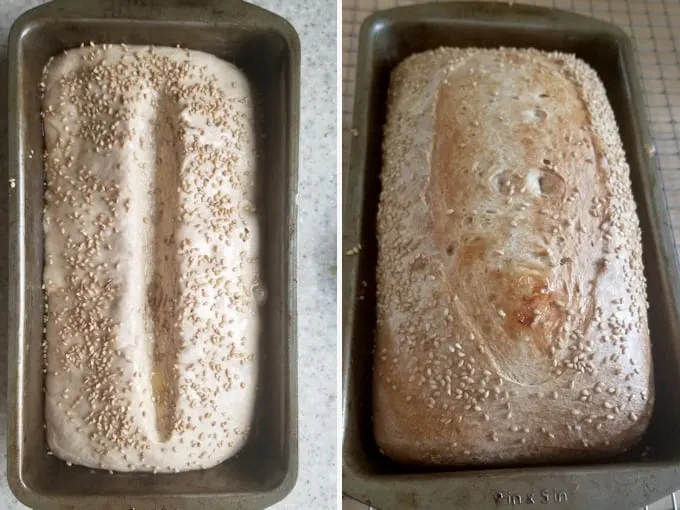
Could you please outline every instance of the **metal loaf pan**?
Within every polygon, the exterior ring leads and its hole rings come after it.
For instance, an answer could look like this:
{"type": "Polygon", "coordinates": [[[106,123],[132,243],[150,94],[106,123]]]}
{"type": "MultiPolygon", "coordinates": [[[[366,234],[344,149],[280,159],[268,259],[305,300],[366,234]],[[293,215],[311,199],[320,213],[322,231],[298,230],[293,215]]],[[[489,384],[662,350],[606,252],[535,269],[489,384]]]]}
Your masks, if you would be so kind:
{"type": "Polygon", "coordinates": [[[619,28],[597,20],[557,10],[516,5],[465,2],[421,5],[377,12],[364,21],[360,35],[353,127],[358,131],[353,143],[343,197],[343,251],[362,245],[358,254],[345,256],[343,270],[343,491],[350,497],[384,510],[480,510],[532,505],[546,509],[634,510],[671,492],[680,486],[680,435],[677,431],[680,413],[680,338],[678,329],[680,285],[667,207],[654,158],[631,41],[619,28]],[[380,189],[381,143],[389,75],[395,65],[411,54],[443,46],[524,47],[571,52],[588,62],[601,76],[614,109],[631,169],[632,185],[642,226],[644,259],[650,306],[649,313],[655,372],[656,404],[650,428],[638,447],[624,455],[599,464],[428,472],[397,464],[380,454],[373,438],[371,390],[373,340],[375,325],[375,279],[376,247],[375,220],[380,189]]]}
{"type": "Polygon", "coordinates": [[[298,35],[289,23],[274,14],[240,0],[57,0],[24,13],[14,24],[9,38],[9,178],[16,180],[16,187],[10,190],[9,254],[8,475],[10,488],[21,501],[36,509],[108,509],[123,510],[263,508],[283,498],[295,484],[298,466],[295,241],[299,114],[300,52],[298,35]],[[39,85],[42,68],[51,56],[90,40],[100,43],[175,45],[208,52],[239,66],[249,78],[255,100],[258,163],[256,171],[257,209],[260,214],[262,269],[269,298],[261,311],[264,328],[260,341],[260,374],[255,417],[249,442],[237,456],[210,470],[167,475],[115,474],[69,466],[46,453],[41,348],[43,301],[41,286],[43,261],[42,234],[43,172],[41,158],[29,156],[42,153],[39,85]]]}

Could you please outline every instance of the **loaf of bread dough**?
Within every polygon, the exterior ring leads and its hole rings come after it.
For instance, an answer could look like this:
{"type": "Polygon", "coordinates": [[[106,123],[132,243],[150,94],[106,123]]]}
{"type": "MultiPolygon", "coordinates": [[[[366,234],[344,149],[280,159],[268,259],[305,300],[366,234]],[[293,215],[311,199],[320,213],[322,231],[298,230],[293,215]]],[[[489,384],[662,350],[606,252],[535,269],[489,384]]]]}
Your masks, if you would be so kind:
{"type": "Polygon", "coordinates": [[[389,92],[378,222],[378,321],[374,368],[374,426],[377,443],[384,453],[399,462],[427,465],[480,465],[577,461],[621,452],[637,442],[650,420],[653,400],[653,382],[640,230],[625,156],[615,120],[602,83],[590,67],[572,55],[515,49],[443,49],[410,56],[393,71],[389,92]]]}
{"type": "Polygon", "coordinates": [[[47,440],[52,453],[70,464],[117,471],[173,472],[209,468],[237,453],[247,439],[254,409],[257,378],[258,302],[262,293],[258,262],[258,230],[253,199],[255,165],[252,103],[247,79],[236,67],[205,53],[173,48],[136,47],[121,45],[91,45],[65,52],[48,63],[42,81],[46,186],[44,216],[45,367],[47,440]]]}

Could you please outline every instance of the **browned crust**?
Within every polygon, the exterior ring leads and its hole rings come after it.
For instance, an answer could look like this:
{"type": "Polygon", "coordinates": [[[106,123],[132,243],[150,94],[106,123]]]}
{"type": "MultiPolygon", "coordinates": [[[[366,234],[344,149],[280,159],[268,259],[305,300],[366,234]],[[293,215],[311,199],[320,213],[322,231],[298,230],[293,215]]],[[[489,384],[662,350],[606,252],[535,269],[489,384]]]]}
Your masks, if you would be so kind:
{"type": "Polygon", "coordinates": [[[653,392],[645,281],[642,269],[640,231],[621,139],[603,86],[593,69],[572,55],[513,49],[488,50],[447,48],[411,56],[395,69],[390,84],[378,224],[378,328],[374,376],[374,419],[377,444],[389,456],[401,462],[446,465],[575,460],[616,453],[631,447],[644,431],[651,415],[653,392]]]}

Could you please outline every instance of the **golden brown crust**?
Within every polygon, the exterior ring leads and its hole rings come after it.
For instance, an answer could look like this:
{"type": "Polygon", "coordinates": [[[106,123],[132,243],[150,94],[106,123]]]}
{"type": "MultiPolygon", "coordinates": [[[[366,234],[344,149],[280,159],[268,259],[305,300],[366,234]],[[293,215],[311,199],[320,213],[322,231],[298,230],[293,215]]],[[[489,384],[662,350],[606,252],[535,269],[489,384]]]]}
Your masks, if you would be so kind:
{"type": "Polygon", "coordinates": [[[384,142],[383,188],[378,217],[378,329],[374,376],[374,418],[377,443],[386,454],[401,462],[448,465],[571,460],[611,454],[629,448],[645,430],[651,413],[653,394],[645,282],[642,270],[640,234],[625,157],[611,107],[596,73],[573,55],[514,49],[489,50],[448,48],[411,56],[395,69],[390,86],[384,142]]]}

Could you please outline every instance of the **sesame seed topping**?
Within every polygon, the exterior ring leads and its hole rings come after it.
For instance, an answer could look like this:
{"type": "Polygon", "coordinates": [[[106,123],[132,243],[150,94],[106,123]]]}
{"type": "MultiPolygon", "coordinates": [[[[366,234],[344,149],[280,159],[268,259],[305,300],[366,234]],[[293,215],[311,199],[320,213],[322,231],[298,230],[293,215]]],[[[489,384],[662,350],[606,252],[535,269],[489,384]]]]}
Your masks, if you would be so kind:
{"type": "MultiPolygon", "coordinates": [[[[497,420],[505,418],[507,431],[522,431],[532,448],[535,440],[523,428],[530,421],[521,410],[528,399],[541,399],[569,417],[564,425],[571,433],[559,433],[567,448],[580,445],[583,430],[591,433],[608,416],[626,416],[639,411],[638,389],[623,391],[624,386],[645,383],[637,340],[648,334],[638,223],[629,183],[629,171],[606,95],[594,71],[574,56],[530,50],[441,49],[410,56],[392,71],[383,141],[383,162],[377,222],[377,347],[389,346],[393,355],[377,365],[380,388],[390,389],[389,377],[404,382],[404,370],[415,377],[404,390],[418,402],[432,402],[420,417],[427,422],[464,416],[466,427],[446,429],[465,443],[470,433],[490,437],[497,420]],[[514,73],[506,87],[499,88],[496,78],[510,58],[514,73]],[[575,115],[556,117],[550,113],[557,100],[575,115]],[[432,140],[439,122],[455,138],[432,140]],[[514,149],[520,130],[528,144],[514,149]],[[493,145],[503,143],[502,162],[493,145]],[[552,91],[555,81],[564,80],[565,87],[552,91]],[[501,138],[489,144],[490,131],[501,138]],[[414,130],[425,122],[433,129],[414,130]],[[548,373],[551,382],[535,381],[548,373]],[[512,99],[513,109],[500,108],[512,99]],[[507,131],[506,125],[515,125],[519,131],[507,131]],[[613,288],[619,295],[606,297],[613,288]],[[569,93],[577,85],[580,94],[569,93]],[[629,394],[637,397],[625,404],[629,394]]],[[[520,439],[500,429],[501,440],[517,447],[520,439]]],[[[546,422],[539,437],[554,439],[557,433],[546,422]]]]}
{"type": "Polygon", "coordinates": [[[44,71],[40,87],[43,96],[45,200],[43,215],[45,238],[43,362],[47,390],[48,412],[54,413],[53,423],[63,419],[78,437],[84,453],[102,459],[101,469],[161,472],[186,469],[199,469],[229,454],[246,439],[248,413],[224,408],[237,392],[239,401],[253,396],[257,312],[265,290],[258,274],[257,221],[254,199],[255,142],[251,100],[243,73],[211,56],[167,48],[136,47],[90,42],[51,59],[44,71]],[[216,447],[217,438],[235,438],[216,447]],[[181,451],[165,464],[168,454],[181,451]]]}

